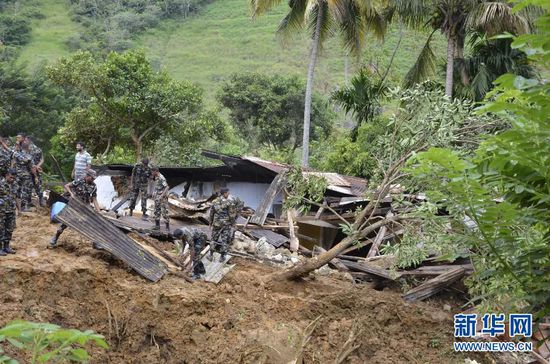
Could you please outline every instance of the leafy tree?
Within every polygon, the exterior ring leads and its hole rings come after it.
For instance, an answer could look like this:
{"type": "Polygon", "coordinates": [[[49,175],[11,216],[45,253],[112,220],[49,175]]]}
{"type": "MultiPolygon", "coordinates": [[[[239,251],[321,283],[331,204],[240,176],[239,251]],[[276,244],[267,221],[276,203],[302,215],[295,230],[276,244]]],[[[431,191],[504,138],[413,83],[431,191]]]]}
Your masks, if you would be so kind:
{"type": "MultiPolygon", "coordinates": [[[[491,310],[531,312],[540,320],[550,313],[550,194],[550,182],[550,123],[550,85],[544,81],[506,73],[495,81],[496,88],[490,92],[481,112],[505,118],[511,125],[510,129],[487,139],[480,147],[474,157],[466,157],[447,149],[432,149],[417,156],[412,170],[419,185],[428,190],[429,201],[426,210],[445,209],[449,216],[434,218],[432,214],[419,214],[427,221],[436,221],[423,231],[424,236],[439,236],[438,244],[445,246],[450,259],[464,253],[472,257],[475,272],[469,283],[476,301],[491,310]]],[[[550,43],[547,36],[550,31],[550,15],[546,11],[536,22],[540,33],[517,36],[513,40],[511,47],[524,51],[535,64],[543,68],[549,68],[550,43]]],[[[523,0],[515,6],[514,11],[519,11],[527,6],[538,5],[550,10],[550,3],[536,0],[523,0]]],[[[429,250],[434,244],[424,247],[429,250]]]]}
{"type": "Polygon", "coordinates": [[[0,62],[0,114],[0,136],[12,136],[21,131],[33,135],[35,140],[46,152],[49,148],[49,141],[57,132],[58,128],[62,125],[64,113],[71,109],[76,102],[75,97],[52,84],[41,71],[31,76],[27,75],[23,66],[17,65],[12,61],[0,62]]]}
{"type": "Polygon", "coordinates": [[[504,1],[466,0],[431,0],[427,1],[421,0],[397,0],[393,2],[392,10],[405,20],[409,25],[422,27],[429,26],[432,31],[419,55],[417,60],[404,79],[407,87],[424,79],[435,70],[435,55],[431,48],[431,39],[434,32],[439,30],[447,39],[445,95],[452,97],[454,76],[454,59],[463,58],[465,41],[469,32],[473,31],[484,34],[490,37],[506,31],[516,34],[528,33],[532,30],[529,20],[529,14],[525,12],[521,13],[513,12],[511,5],[504,1]]]}
{"type": "Polygon", "coordinates": [[[478,38],[472,38],[472,46],[469,55],[461,59],[455,59],[455,94],[475,100],[480,101],[485,97],[486,93],[492,89],[494,81],[501,75],[507,73],[511,73],[529,78],[535,76],[535,69],[529,64],[526,53],[511,47],[511,40],[507,39],[486,39],[486,37],[480,37],[478,38]]]}
{"type": "MultiPolygon", "coordinates": [[[[303,131],[302,116],[304,104],[304,84],[298,77],[269,76],[258,74],[235,74],[222,87],[218,99],[222,105],[229,109],[231,121],[236,129],[241,131],[253,145],[257,144],[270,145],[278,149],[289,148],[291,154],[300,146],[302,141],[299,136],[303,131]]],[[[313,139],[328,135],[331,129],[334,115],[329,106],[319,95],[313,95],[312,113],[313,139]]]]}
{"type": "Polygon", "coordinates": [[[79,52],[69,58],[64,58],[48,68],[48,75],[59,85],[72,87],[82,93],[86,100],[78,107],[72,110],[61,132],[67,141],[90,140],[92,149],[97,152],[102,151],[105,156],[113,145],[133,145],[137,158],[141,157],[144,147],[150,146],[160,133],[172,132],[174,136],[185,136],[184,141],[199,141],[210,136],[221,136],[223,132],[223,124],[204,110],[202,99],[202,89],[188,82],[171,80],[165,72],[154,72],[142,51],[133,51],[122,54],[110,53],[104,61],[97,61],[90,52],[79,52]]]}
{"type": "Polygon", "coordinates": [[[388,97],[401,103],[396,111],[388,117],[379,116],[371,122],[363,124],[359,129],[356,141],[351,141],[350,136],[346,135],[321,147],[324,157],[320,165],[323,169],[375,179],[379,179],[382,173],[401,156],[433,146],[450,147],[470,153],[480,144],[482,134],[504,129],[507,125],[500,119],[476,115],[472,102],[459,100],[449,100],[440,88],[433,88],[429,82],[410,89],[394,89],[389,91],[388,97]]]}
{"type": "MultiPolygon", "coordinates": [[[[52,362],[56,363],[68,361],[75,362],[87,362],[90,358],[88,353],[83,347],[89,343],[92,343],[104,349],[109,348],[103,336],[96,334],[91,330],[81,331],[74,329],[64,329],[56,325],[47,323],[36,323],[17,320],[9,323],[4,327],[0,329],[0,343],[5,343],[7,342],[16,348],[28,353],[30,357],[30,364],[52,362]]],[[[0,363],[16,364],[19,362],[4,354],[0,346],[0,363]]]]}
{"type": "MultiPolygon", "coordinates": [[[[386,24],[384,16],[375,9],[370,2],[355,0],[291,0],[289,4],[289,12],[280,24],[278,32],[286,35],[306,27],[312,36],[311,50],[308,70],[305,96],[303,120],[302,165],[307,167],[309,163],[309,149],[312,96],[314,73],[319,53],[325,40],[337,31],[342,35],[346,49],[356,55],[360,54],[364,44],[367,32],[371,30],[380,37],[384,34],[386,24]]],[[[260,15],[279,4],[282,0],[250,0],[254,17],[260,15]]]]}

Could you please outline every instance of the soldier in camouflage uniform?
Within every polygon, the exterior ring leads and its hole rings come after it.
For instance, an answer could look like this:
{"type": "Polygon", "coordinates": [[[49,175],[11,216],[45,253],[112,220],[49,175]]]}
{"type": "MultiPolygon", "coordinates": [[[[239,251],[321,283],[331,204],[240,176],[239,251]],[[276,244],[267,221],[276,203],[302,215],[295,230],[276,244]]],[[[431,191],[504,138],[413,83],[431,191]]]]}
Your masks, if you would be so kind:
{"type": "Polygon", "coordinates": [[[17,145],[12,157],[13,165],[17,172],[17,177],[16,182],[18,190],[17,193],[17,197],[19,201],[19,211],[26,211],[31,203],[33,184],[33,178],[36,173],[36,168],[34,164],[32,155],[30,153],[29,144],[24,140],[17,145]]]}
{"type": "Polygon", "coordinates": [[[203,232],[198,229],[190,228],[175,229],[173,236],[182,242],[181,249],[181,253],[182,255],[186,244],[188,244],[192,262],[193,266],[193,279],[199,279],[201,275],[206,273],[206,271],[203,263],[202,263],[200,255],[206,244],[207,240],[207,235],[203,232]]]}
{"type": "MultiPolygon", "coordinates": [[[[97,212],[100,212],[100,208],[97,199],[97,187],[94,181],[96,177],[96,173],[92,170],[87,170],[84,178],[75,180],[75,181],[68,183],[64,186],[65,194],[73,198],[77,198],[87,204],[92,204],[97,212]]],[[[50,242],[51,247],[55,247],[60,236],[67,227],[65,224],[61,224],[55,235],[50,242]]]]}
{"type": "Polygon", "coordinates": [[[16,223],[16,197],[17,187],[15,182],[17,171],[11,168],[6,171],[6,176],[0,179],[0,250],[0,256],[4,256],[8,254],[15,254],[15,250],[10,247],[10,243],[16,223]]]}
{"type": "Polygon", "coordinates": [[[4,177],[10,167],[11,167],[12,157],[13,152],[6,143],[2,137],[0,137],[0,178],[4,177]]]}
{"type": "Polygon", "coordinates": [[[44,162],[43,153],[41,149],[32,141],[32,137],[30,135],[26,135],[26,140],[29,144],[29,149],[33,159],[33,163],[35,164],[36,170],[36,174],[33,180],[33,184],[37,195],[39,199],[39,204],[44,207],[44,203],[42,187],[42,177],[41,179],[42,166],[44,162]]]}
{"type": "Polygon", "coordinates": [[[236,209],[237,209],[233,200],[229,198],[229,188],[221,188],[220,193],[221,195],[215,199],[210,211],[210,224],[212,227],[212,242],[216,245],[213,247],[211,246],[209,259],[212,261],[214,250],[220,251],[220,262],[225,262],[227,251],[232,241],[233,235],[233,226],[235,223],[237,216],[236,209]]]}
{"type": "Polygon", "coordinates": [[[170,220],[167,207],[167,203],[169,187],[165,178],[159,171],[158,167],[154,166],[156,167],[152,167],[152,176],[154,183],[154,193],[153,197],[154,201],[154,213],[155,225],[152,230],[160,230],[160,221],[161,215],[165,222],[166,228],[169,232],[170,228],[170,220]]]}
{"type": "Polygon", "coordinates": [[[130,183],[131,193],[129,211],[130,209],[130,216],[132,216],[136,203],[138,197],[141,193],[141,207],[143,215],[142,218],[144,220],[148,219],[147,210],[148,186],[149,180],[151,177],[151,168],[149,165],[149,160],[145,157],[141,162],[136,164],[133,169],[130,183]]]}

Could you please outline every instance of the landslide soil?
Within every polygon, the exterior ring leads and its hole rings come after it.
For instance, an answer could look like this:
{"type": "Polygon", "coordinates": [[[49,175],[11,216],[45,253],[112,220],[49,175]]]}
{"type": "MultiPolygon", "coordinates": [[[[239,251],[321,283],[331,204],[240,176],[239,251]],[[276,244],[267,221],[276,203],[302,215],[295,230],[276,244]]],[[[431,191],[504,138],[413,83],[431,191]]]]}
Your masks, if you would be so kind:
{"type": "Polygon", "coordinates": [[[406,304],[401,298],[399,292],[381,291],[340,279],[317,276],[296,282],[278,282],[266,285],[263,279],[277,269],[234,257],[236,268],[218,285],[201,282],[189,283],[179,277],[168,275],[157,283],[149,283],[108,253],[92,249],[90,242],[69,229],[62,235],[59,248],[52,250],[46,248],[56,226],[49,223],[46,210],[20,217],[13,242],[18,254],[0,258],[0,298],[1,306],[0,325],[15,319],[54,323],[65,327],[93,330],[105,336],[110,346],[106,351],[93,346],[88,348],[94,363],[290,363],[302,351],[304,363],[332,363],[347,348],[354,348],[343,362],[352,363],[463,363],[465,358],[452,352],[453,326],[451,313],[443,310],[441,303],[406,304]],[[318,317],[318,321],[308,341],[304,342],[306,327],[318,317]]]}

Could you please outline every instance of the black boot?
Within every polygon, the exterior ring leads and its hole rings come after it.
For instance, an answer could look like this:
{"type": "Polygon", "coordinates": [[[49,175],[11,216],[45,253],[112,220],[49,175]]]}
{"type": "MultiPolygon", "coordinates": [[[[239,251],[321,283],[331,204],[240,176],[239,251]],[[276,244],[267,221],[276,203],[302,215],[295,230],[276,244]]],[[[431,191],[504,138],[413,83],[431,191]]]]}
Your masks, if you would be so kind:
{"type": "Polygon", "coordinates": [[[213,261],[213,257],[214,251],[213,253],[212,247],[209,252],[209,256],[208,254],[207,259],[211,262],[213,261]]]}
{"type": "Polygon", "coordinates": [[[142,210],[142,220],[146,221],[147,219],[148,221],[149,216],[146,211],[145,209],[143,212],[142,210]]]}
{"type": "Polygon", "coordinates": [[[3,251],[8,254],[15,254],[16,252],[15,250],[10,247],[10,242],[8,241],[9,242],[4,242],[4,246],[3,251]]]}
{"type": "Polygon", "coordinates": [[[167,230],[170,231],[170,224],[171,223],[167,222],[165,224],[167,230]]]}
{"type": "Polygon", "coordinates": [[[38,195],[39,199],[39,205],[42,207],[46,206],[45,205],[45,203],[43,193],[41,193],[38,195]]]}
{"type": "Polygon", "coordinates": [[[8,254],[2,249],[0,249],[0,256],[5,256],[8,254]]]}
{"type": "Polygon", "coordinates": [[[159,231],[160,231],[160,220],[155,220],[155,225],[152,230],[159,231]]]}
{"type": "Polygon", "coordinates": [[[129,209],[129,216],[133,216],[133,209],[129,209]]]}
{"type": "Polygon", "coordinates": [[[221,253],[221,255],[219,259],[219,262],[222,263],[226,261],[226,253],[221,253]]]}
{"type": "Polygon", "coordinates": [[[50,246],[51,248],[55,248],[57,245],[58,240],[61,234],[62,233],[58,230],[56,233],[56,234],[50,241],[50,246]]]}

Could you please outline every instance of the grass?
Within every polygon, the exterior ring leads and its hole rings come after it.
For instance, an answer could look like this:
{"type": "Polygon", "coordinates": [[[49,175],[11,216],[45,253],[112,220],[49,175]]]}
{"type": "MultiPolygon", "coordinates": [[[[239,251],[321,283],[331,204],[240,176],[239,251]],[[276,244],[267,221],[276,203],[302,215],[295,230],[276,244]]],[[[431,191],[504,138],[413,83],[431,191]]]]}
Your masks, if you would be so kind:
{"type": "MultiPolygon", "coordinates": [[[[155,67],[165,69],[174,79],[185,79],[195,82],[205,88],[208,99],[212,101],[222,82],[235,72],[260,72],[270,74],[297,75],[305,79],[309,58],[309,38],[303,33],[284,43],[276,34],[276,29],[287,8],[286,3],[253,21],[250,16],[247,0],[216,0],[197,15],[184,19],[163,21],[159,27],[147,31],[135,40],[136,46],[145,50],[155,67]]],[[[50,62],[71,53],[64,40],[78,33],[82,28],[70,19],[67,0],[40,0],[40,9],[45,17],[33,21],[30,43],[23,47],[18,60],[27,64],[29,71],[36,70],[43,62],[50,62]]],[[[337,36],[327,41],[317,66],[315,80],[315,89],[326,95],[345,82],[345,53],[337,36]]],[[[395,84],[399,82],[412,64],[426,37],[423,33],[405,30],[389,77],[395,84]]],[[[392,28],[383,43],[370,37],[361,63],[384,72],[399,38],[399,31],[392,28]]],[[[443,38],[436,38],[435,49],[440,55],[445,53],[443,38]]],[[[349,70],[350,76],[359,67],[358,60],[349,57],[349,70]]]]}
{"type": "MultiPolygon", "coordinates": [[[[173,20],[164,22],[160,27],[148,31],[135,42],[144,49],[157,67],[164,67],[175,79],[186,79],[196,82],[204,87],[208,96],[213,97],[219,88],[219,83],[235,72],[261,72],[271,74],[298,75],[305,78],[309,57],[309,39],[303,34],[283,44],[276,34],[278,24],[285,14],[286,5],[282,5],[269,13],[255,19],[251,19],[246,0],[219,0],[207,6],[198,16],[179,21],[173,20]]],[[[315,88],[326,95],[345,81],[345,53],[338,39],[334,37],[327,42],[317,68],[315,88]]],[[[414,31],[405,30],[401,44],[396,55],[390,78],[395,81],[401,80],[412,64],[426,37],[414,31]]],[[[371,37],[363,58],[363,63],[376,65],[383,72],[388,63],[399,36],[398,29],[392,29],[383,43],[371,37]]],[[[443,39],[437,38],[435,44],[436,51],[444,51],[443,39]]],[[[358,67],[356,59],[350,59],[350,73],[358,67]]]]}
{"type": "Polygon", "coordinates": [[[32,21],[31,41],[22,49],[17,61],[26,64],[29,71],[34,71],[41,65],[46,62],[54,61],[60,57],[70,54],[70,49],[66,46],[65,41],[69,36],[77,34],[81,27],[70,19],[68,5],[66,0],[40,0],[37,4],[43,16],[43,19],[36,19],[32,21]]]}

